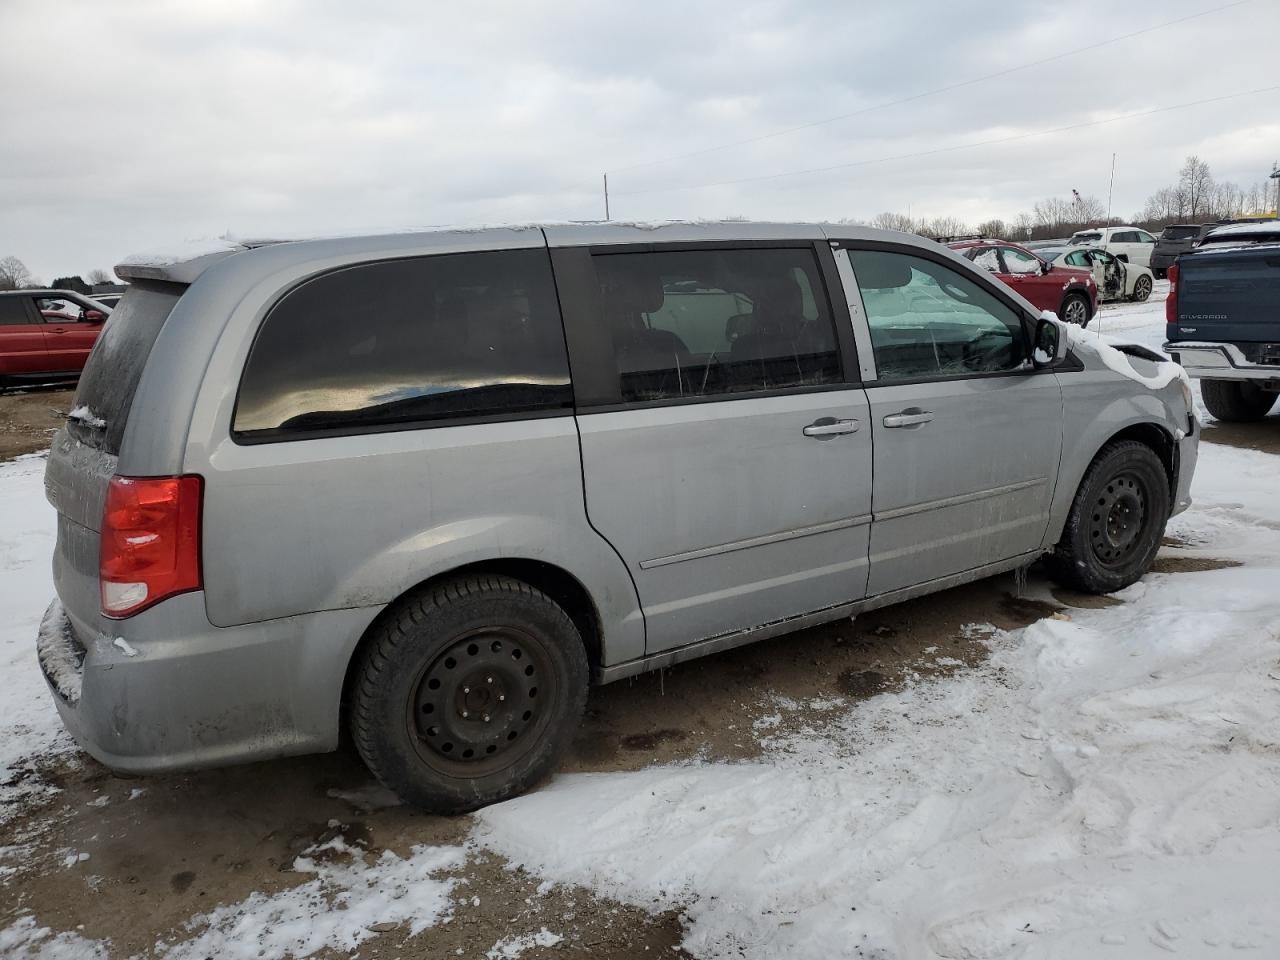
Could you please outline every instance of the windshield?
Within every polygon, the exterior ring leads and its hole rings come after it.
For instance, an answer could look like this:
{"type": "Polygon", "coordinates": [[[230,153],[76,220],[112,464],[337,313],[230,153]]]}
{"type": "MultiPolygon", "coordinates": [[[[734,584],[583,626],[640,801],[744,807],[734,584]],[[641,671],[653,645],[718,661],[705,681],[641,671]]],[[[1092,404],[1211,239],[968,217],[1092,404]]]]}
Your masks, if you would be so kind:
{"type": "Polygon", "coordinates": [[[1075,234],[1071,239],[1071,244],[1077,244],[1097,242],[1103,238],[1101,232],[1084,232],[1075,234]]]}
{"type": "Polygon", "coordinates": [[[1161,239],[1168,240],[1180,240],[1193,238],[1198,236],[1201,228],[1197,226],[1170,226],[1165,228],[1161,234],[1161,239]]]}

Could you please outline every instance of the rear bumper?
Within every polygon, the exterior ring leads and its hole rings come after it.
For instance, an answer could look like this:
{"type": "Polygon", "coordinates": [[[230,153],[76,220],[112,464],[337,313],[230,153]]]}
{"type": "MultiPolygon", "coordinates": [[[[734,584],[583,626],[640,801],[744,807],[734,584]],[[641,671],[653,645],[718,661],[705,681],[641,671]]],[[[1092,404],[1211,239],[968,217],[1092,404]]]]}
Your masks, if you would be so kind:
{"type": "Polygon", "coordinates": [[[1172,266],[1180,254],[1161,254],[1153,253],[1150,262],[1150,267],[1153,271],[1157,269],[1167,269],[1172,266]]]}
{"type": "Polygon", "coordinates": [[[1256,364],[1246,359],[1238,347],[1229,343],[1189,342],[1165,342],[1163,349],[1173,355],[1191,377],[1221,380],[1234,380],[1275,381],[1280,385],[1280,366],[1272,364],[1256,364]]]}
{"type": "Polygon", "coordinates": [[[231,628],[211,627],[204,616],[203,594],[185,594],[116,625],[128,637],[88,636],[76,627],[57,600],[48,609],[38,637],[39,661],[62,721],[83,748],[104,765],[123,772],[141,774],[213,766],[336,749],[338,741],[341,697],[346,668],[357,640],[377,611],[372,608],[329,612],[231,628]]]}

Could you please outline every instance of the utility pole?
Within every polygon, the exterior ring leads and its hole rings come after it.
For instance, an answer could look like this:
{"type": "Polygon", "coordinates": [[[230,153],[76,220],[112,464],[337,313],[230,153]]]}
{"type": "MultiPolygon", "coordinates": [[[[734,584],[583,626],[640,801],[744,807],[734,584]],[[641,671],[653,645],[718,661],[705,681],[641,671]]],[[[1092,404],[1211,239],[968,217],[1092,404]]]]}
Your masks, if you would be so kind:
{"type": "Polygon", "coordinates": [[[610,221],[609,201],[608,180],[606,171],[603,175],[605,221],[610,221]]]}
{"type": "Polygon", "coordinates": [[[1277,187],[1276,205],[1272,212],[1276,216],[1280,217],[1280,165],[1273,161],[1273,170],[1268,179],[1276,180],[1277,187]]]}
{"type": "Polygon", "coordinates": [[[1106,225],[1110,226],[1114,181],[1116,154],[1113,152],[1112,158],[1110,182],[1108,195],[1108,199],[1106,219],[1106,225]]]}

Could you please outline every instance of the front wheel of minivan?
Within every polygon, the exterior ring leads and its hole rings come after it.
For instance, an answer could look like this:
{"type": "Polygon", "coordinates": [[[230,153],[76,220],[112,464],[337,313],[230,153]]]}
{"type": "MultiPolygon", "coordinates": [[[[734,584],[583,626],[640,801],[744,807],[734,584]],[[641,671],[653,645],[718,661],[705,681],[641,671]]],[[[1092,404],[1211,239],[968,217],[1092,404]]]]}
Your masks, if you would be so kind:
{"type": "Polygon", "coordinates": [[[567,614],[543,592],[510,577],[483,574],[444,581],[405,598],[385,615],[365,642],[352,687],[351,722],[353,738],[361,757],[378,779],[406,801],[434,813],[462,813],[517,795],[539,782],[553,769],[580,721],[588,689],[588,665],[582,638],[567,614]]]}
{"type": "Polygon", "coordinates": [[[1121,441],[1106,445],[1088,469],[1077,492],[1060,541],[1046,559],[1050,575],[1062,585],[1090,593],[1101,594],[1117,591],[1137,581],[1152,567],[1170,512],[1170,484],[1163,463],[1151,447],[1137,441],[1121,441]]]}

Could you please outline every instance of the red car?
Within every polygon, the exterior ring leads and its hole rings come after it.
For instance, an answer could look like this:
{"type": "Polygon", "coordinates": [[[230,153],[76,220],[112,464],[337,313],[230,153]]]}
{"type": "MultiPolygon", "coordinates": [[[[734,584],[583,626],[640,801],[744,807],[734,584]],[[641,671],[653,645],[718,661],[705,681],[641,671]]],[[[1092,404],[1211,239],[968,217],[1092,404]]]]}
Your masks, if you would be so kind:
{"type": "Polygon", "coordinates": [[[1098,290],[1090,270],[1065,267],[1044,261],[1033,252],[1017,244],[1001,240],[974,239],[950,242],[948,246],[976,264],[994,274],[1037,308],[1054,312],[1063,320],[1085,328],[1096,312],[1098,303],[1098,290]]]}
{"type": "Polygon", "coordinates": [[[23,290],[0,293],[0,386],[63,379],[73,379],[79,376],[111,310],[91,299],[69,291],[53,290],[23,290]]]}

